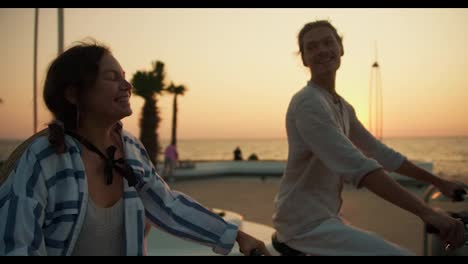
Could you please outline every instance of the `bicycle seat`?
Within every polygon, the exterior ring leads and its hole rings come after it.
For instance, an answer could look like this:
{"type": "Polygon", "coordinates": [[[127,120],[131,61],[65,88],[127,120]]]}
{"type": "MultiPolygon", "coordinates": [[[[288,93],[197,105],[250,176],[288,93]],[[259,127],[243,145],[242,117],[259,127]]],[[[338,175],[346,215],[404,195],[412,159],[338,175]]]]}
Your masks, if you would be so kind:
{"type": "Polygon", "coordinates": [[[278,241],[276,231],[272,236],[272,242],[273,248],[277,251],[283,256],[305,256],[306,254],[300,251],[294,249],[290,247],[284,243],[278,241]]]}

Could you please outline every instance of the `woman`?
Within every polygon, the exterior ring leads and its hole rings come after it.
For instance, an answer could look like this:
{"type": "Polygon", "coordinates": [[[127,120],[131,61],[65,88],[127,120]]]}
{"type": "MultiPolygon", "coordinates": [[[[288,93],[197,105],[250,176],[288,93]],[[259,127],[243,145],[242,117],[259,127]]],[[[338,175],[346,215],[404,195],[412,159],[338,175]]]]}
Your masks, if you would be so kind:
{"type": "Polygon", "coordinates": [[[277,239],[296,251],[312,255],[407,255],[411,253],[373,234],[346,224],[340,215],[342,186],[345,181],[359,188],[364,187],[375,193],[382,198],[420,217],[425,223],[435,225],[440,231],[440,239],[457,248],[463,244],[464,227],[463,223],[435,210],[397,184],[384,170],[393,171],[435,185],[447,196],[453,197],[455,189],[463,189],[463,185],[439,178],[413,164],[402,155],[375,139],[358,120],[352,106],[337,94],[335,87],[336,73],[340,65],[340,59],[344,53],[342,41],[335,28],[327,21],[317,21],[304,25],[298,36],[299,48],[303,64],[310,69],[311,79],[305,87],[293,96],[287,111],[286,121],[289,149],[287,165],[275,202],[274,225],[277,230],[277,239]]]}
{"type": "Polygon", "coordinates": [[[0,255],[144,255],[144,226],[146,221],[173,235],[212,247],[213,251],[220,254],[228,254],[237,240],[242,253],[249,255],[253,250],[268,255],[265,245],[260,241],[241,231],[184,194],[171,190],[156,172],[141,142],[122,128],[121,119],[132,114],[129,100],[133,86],[125,80],[125,73],[108,48],[100,45],[83,43],[67,50],[53,61],[48,69],[44,90],[44,101],[56,119],[48,129],[37,134],[25,144],[17,162],[0,188],[0,247],[0,255]]]}

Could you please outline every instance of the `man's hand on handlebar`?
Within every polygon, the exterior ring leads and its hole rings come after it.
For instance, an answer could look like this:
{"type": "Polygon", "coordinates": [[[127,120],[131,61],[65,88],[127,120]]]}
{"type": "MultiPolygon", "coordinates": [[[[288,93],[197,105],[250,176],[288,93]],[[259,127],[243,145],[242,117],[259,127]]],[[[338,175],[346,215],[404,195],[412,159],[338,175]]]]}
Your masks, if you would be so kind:
{"type": "Polygon", "coordinates": [[[443,241],[452,249],[458,248],[464,245],[465,239],[465,226],[462,220],[456,219],[437,209],[432,209],[425,214],[421,216],[422,220],[429,226],[436,231],[433,233],[437,233],[441,240],[443,241]]]}
{"type": "Polygon", "coordinates": [[[463,200],[466,193],[465,189],[467,186],[463,183],[455,181],[453,181],[445,179],[441,179],[435,186],[439,189],[442,194],[452,199],[452,201],[461,201],[463,200]]]}

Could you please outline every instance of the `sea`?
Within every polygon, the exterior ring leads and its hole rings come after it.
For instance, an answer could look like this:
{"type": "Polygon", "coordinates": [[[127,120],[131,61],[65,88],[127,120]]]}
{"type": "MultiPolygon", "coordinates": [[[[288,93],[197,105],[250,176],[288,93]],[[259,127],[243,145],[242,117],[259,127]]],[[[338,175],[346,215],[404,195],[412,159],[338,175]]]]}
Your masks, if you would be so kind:
{"type": "MultiPolygon", "coordinates": [[[[468,137],[463,136],[459,137],[425,137],[391,138],[383,139],[383,142],[388,146],[408,157],[411,160],[430,162],[433,164],[433,172],[442,176],[457,177],[462,177],[468,180],[468,137]]],[[[182,139],[177,142],[180,160],[191,161],[208,161],[233,160],[233,152],[236,147],[240,147],[244,159],[255,153],[260,160],[276,160],[283,161],[287,160],[288,146],[286,139],[182,139]]],[[[23,140],[16,140],[0,139],[0,161],[7,159],[9,155],[23,140]]],[[[169,142],[168,140],[161,140],[162,151],[169,142]]],[[[163,154],[159,154],[159,159],[163,158],[163,154]]]]}

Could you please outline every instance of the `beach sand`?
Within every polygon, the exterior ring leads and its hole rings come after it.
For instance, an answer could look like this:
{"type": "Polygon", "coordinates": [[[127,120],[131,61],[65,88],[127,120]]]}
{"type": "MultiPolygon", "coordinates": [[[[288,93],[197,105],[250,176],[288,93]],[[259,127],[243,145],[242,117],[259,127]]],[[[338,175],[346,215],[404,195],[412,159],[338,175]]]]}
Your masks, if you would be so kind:
{"type": "MultiPolygon", "coordinates": [[[[272,226],[273,201],[279,185],[279,177],[267,178],[264,182],[258,177],[243,177],[230,177],[207,179],[181,181],[170,183],[171,188],[189,195],[204,205],[211,208],[219,208],[236,212],[242,214],[244,219],[272,226]]],[[[394,243],[398,244],[403,247],[418,255],[423,255],[423,224],[419,218],[383,200],[364,188],[358,190],[351,186],[345,186],[343,193],[343,205],[342,212],[345,218],[355,226],[375,233],[394,243]]],[[[406,187],[422,199],[425,188],[406,187]]]]}

